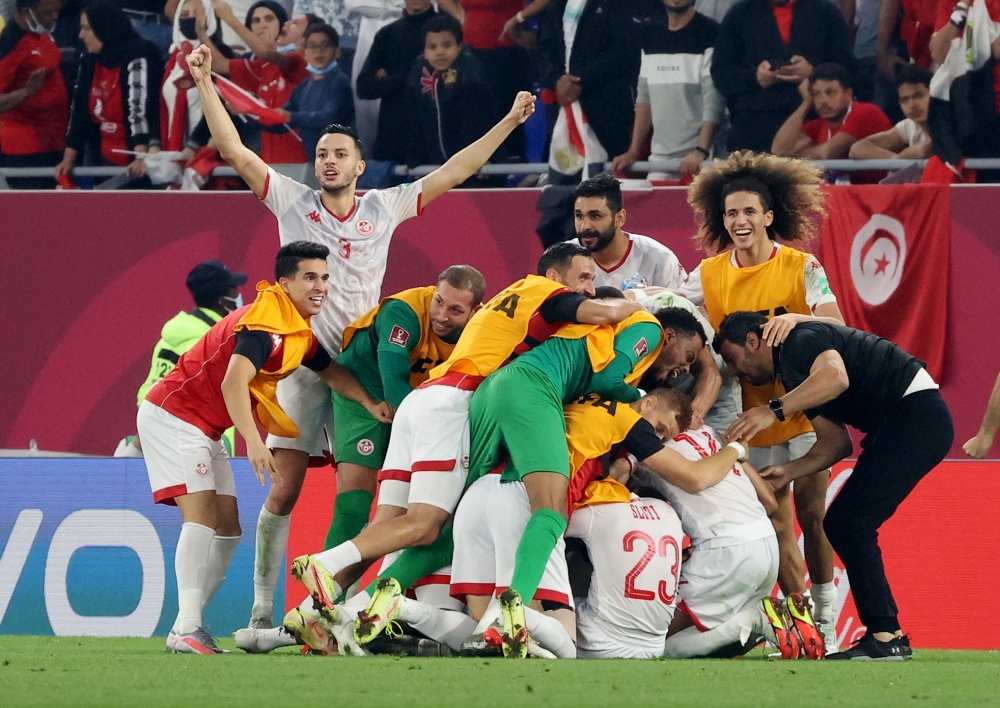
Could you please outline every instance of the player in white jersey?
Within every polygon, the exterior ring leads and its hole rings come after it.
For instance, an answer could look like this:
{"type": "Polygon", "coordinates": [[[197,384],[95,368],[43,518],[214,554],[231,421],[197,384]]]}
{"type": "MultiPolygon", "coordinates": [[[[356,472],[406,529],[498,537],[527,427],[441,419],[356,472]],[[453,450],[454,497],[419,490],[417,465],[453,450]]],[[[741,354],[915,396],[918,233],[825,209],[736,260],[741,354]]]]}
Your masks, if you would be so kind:
{"type": "Polygon", "coordinates": [[[602,175],[582,182],[575,190],[574,222],[578,240],[592,254],[598,267],[594,287],[609,286],[622,290],[655,286],[676,290],[686,281],[687,274],[674,253],[667,247],[647,236],[625,232],[623,228],[626,217],[619,180],[609,175],[602,175]]]}
{"type": "Polygon", "coordinates": [[[576,613],[577,633],[577,655],[582,658],[651,658],[663,654],[664,640],[676,606],[683,537],[681,523],[673,509],[660,499],[638,497],[633,494],[630,502],[586,506],[574,511],[566,532],[567,537],[580,538],[585,542],[593,568],[592,580],[587,598],[579,603],[576,613]]]}
{"type": "MultiPolygon", "coordinates": [[[[216,147],[224,158],[277,217],[281,243],[293,240],[315,241],[329,246],[330,295],[315,323],[318,339],[331,354],[339,352],[345,326],[377,305],[393,230],[400,222],[420,213],[429,203],[477,172],[509,134],[533,113],[535,97],[529,92],[519,93],[509,113],[483,137],[451,157],[445,165],[417,182],[388,190],[371,190],[359,198],[356,194],[357,178],[365,171],[360,142],[352,129],[332,125],[316,144],[315,171],[321,189],[315,191],[277,174],[242,142],[211,81],[211,53],[204,44],[189,54],[188,61],[216,147]]],[[[310,454],[318,449],[325,423],[332,421],[331,397],[318,387],[319,378],[303,373],[290,377],[278,392],[278,399],[301,433],[297,439],[269,438],[281,483],[272,487],[258,520],[253,625],[270,628],[274,592],[288,535],[290,512],[299,494],[310,454]]],[[[338,479],[339,489],[364,489],[374,494],[374,481],[368,474],[358,479],[338,479]]]]}

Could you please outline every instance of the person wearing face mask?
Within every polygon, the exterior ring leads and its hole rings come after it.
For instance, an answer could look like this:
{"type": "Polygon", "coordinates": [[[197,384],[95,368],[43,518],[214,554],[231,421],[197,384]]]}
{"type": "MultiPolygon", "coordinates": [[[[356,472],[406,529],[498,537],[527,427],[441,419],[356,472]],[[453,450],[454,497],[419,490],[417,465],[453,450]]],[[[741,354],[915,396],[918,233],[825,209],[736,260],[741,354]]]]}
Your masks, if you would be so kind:
{"type": "MultiPolygon", "coordinates": [[[[165,323],[161,331],[161,337],[154,347],[150,371],[137,393],[137,405],[141,404],[152,387],[174,369],[180,357],[204,336],[210,328],[228,314],[243,306],[243,300],[239,288],[247,282],[247,274],[229,272],[219,260],[213,259],[198,264],[188,274],[186,285],[196,303],[193,309],[180,312],[165,323]]],[[[141,445],[137,436],[129,436],[120,443],[115,456],[141,457],[141,445]]],[[[235,440],[234,430],[230,427],[223,436],[223,441],[229,454],[233,455],[235,440]]]]}
{"type": "Polygon", "coordinates": [[[81,15],[80,38],[87,49],[78,71],[70,113],[70,119],[63,159],[56,167],[56,177],[70,174],[86,144],[91,141],[99,141],[101,164],[127,166],[127,173],[145,185],[149,185],[144,161],[126,153],[158,152],[160,139],[159,112],[159,95],[163,66],[158,49],[150,42],[139,37],[121,8],[109,0],[98,0],[87,5],[81,15]]]}
{"type": "MultiPolygon", "coordinates": [[[[228,3],[223,0],[211,0],[217,17],[236,32],[252,50],[252,56],[236,59],[226,58],[207,34],[197,38],[212,50],[212,71],[228,77],[241,88],[259,98],[269,108],[278,109],[284,106],[296,86],[309,77],[306,60],[298,51],[282,51],[278,44],[279,35],[289,17],[283,7],[273,0],[259,0],[252,5],[243,24],[239,22],[228,3]]],[[[300,137],[285,126],[279,126],[272,131],[262,132],[260,155],[265,162],[273,164],[303,163],[308,161],[300,137]]]]}
{"type": "MultiPolygon", "coordinates": [[[[65,144],[65,135],[69,117],[69,98],[60,65],[61,55],[50,34],[55,24],[61,5],[60,0],[18,0],[16,16],[0,35],[0,167],[52,167],[60,162],[65,144]]],[[[51,178],[10,178],[11,187],[42,189],[55,187],[51,178]]]]}
{"type": "Polygon", "coordinates": [[[311,79],[305,80],[294,89],[286,105],[279,111],[288,117],[288,125],[299,130],[303,141],[302,145],[306,155],[314,155],[318,141],[326,127],[332,124],[353,125],[355,121],[354,100],[349,77],[338,67],[339,47],[339,38],[336,31],[328,25],[321,23],[312,25],[305,32],[305,54],[311,79]]]}

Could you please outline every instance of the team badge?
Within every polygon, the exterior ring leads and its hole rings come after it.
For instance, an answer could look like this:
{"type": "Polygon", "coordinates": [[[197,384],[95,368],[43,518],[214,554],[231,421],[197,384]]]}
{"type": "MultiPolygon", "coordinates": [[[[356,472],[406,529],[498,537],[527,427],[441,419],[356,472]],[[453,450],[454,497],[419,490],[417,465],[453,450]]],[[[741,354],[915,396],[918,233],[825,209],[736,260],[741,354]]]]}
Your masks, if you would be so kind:
{"type": "Polygon", "coordinates": [[[357,450],[359,454],[367,456],[373,453],[375,448],[374,443],[369,439],[363,439],[358,442],[357,446],[357,450]]]}
{"type": "Polygon", "coordinates": [[[400,326],[395,325],[392,329],[388,340],[390,344],[394,344],[405,348],[410,337],[410,333],[405,329],[400,326]]]}
{"type": "Polygon", "coordinates": [[[645,337],[643,337],[634,345],[633,350],[637,357],[641,358],[648,353],[648,345],[647,341],[645,337]]]}
{"type": "Polygon", "coordinates": [[[208,465],[204,462],[201,461],[196,464],[195,469],[196,473],[202,477],[206,477],[209,471],[208,465]]]}
{"type": "Polygon", "coordinates": [[[442,75],[442,77],[444,84],[449,85],[456,83],[457,79],[457,73],[456,69],[452,67],[445,71],[442,75]]]}
{"type": "Polygon", "coordinates": [[[463,455],[460,461],[461,466],[463,470],[469,470],[469,455],[463,455]]]}
{"type": "Polygon", "coordinates": [[[371,221],[366,219],[361,219],[356,224],[356,229],[360,235],[364,236],[368,236],[372,234],[374,230],[374,225],[371,221]]]}

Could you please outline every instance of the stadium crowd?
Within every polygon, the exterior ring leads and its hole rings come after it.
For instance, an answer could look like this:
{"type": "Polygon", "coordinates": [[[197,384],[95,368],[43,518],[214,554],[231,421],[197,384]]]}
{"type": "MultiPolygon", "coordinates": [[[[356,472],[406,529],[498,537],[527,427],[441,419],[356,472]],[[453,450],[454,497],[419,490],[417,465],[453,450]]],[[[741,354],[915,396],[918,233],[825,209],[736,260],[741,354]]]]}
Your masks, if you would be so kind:
{"type": "MultiPolygon", "coordinates": [[[[518,126],[490,160],[497,162],[549,162],[548,181],[573,184],[611,164],[621,174],[638,160],[671,161],[677,168],[648,175],[655,184],[688,184],[707,158],[745,149],[812,158],[926,158],[935,153],[955,169],[929,173],[928,179],[958,179],[960,156],[998,156],[995,100],[951,101],[973,115],[976,139],[955,135],[950,114],[929,124],[931,71],[953,71],[949,50],[958,45],[974,3],[958,0],[531,0],[232,0],[2,0],[0,46],[0,167],[52,167],[59,183],[68,188],[76,165],[126,166],[132,187],[228,188],[234,180],[211,179],[212,168],[222,164],[185,59],[199,43],[212,48],[212,68],[244,142],[271,164],[309,163],[321,131],[332,122],[357,128],[370,166],[363,186],[387,186],[395,181],[394,165],[442,164],[497,122],[520,90],[536,92],[546,109],[525,126],[518,126]]],[[[1000,53],[1000,24],[974,34],[987,55],[1000,53]]],[[[54,187],[54,179],[11,179],[14,187],[54,187]]],[[[986,89],[996,86],[1000,64],[987,62],[986,89]]],[[[979,0],[990,20],[1000,19],[1000,9],[991,0],[979,0]]],[[[854,181],[877,181],[885,173],[854,173],[854,181]]],[[[468,185],[497,185],[496,181],[472,177],[468,185]]]]}

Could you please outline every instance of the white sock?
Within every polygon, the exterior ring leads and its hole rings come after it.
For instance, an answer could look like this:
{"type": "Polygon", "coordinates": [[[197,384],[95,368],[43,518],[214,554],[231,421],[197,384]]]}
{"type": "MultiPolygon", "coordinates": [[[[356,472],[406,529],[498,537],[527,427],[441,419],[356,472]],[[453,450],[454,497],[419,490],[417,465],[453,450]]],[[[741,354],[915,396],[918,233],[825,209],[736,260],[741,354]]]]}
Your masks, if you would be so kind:
{"type": "Polygon", "coordinates": [[[204,593],[202,600],[202,611],[207,607],[216,593],[223,583],[235,552],[241,540],[242,536],[225,537],[216,535],[213,539],[206,571],[204,593]]]}
{"type": "Polygon", "coordinates": [[[524,607],[526,625],[530,637],[541,646],[554,654],[559,658],[576,658],[576,646],[564,626],[556,619],[529,607],[524,607]]]}
{"type": "Polygon", "coordinates": [[[314,559],[320,563],[331,575],[335,575],[345,568],[362,561],[361,553],[353,541],[346,541],[335,547],[317,554],[313,554],[314,559]]]}
{"type": "Polygon", "coordinates": [[[401,603],[399,619],[406,622],[414,629],[433,640],[445,644],[455,651],[459,650],[464,639],[473,633],[475,626],[475,620],[463,613],[436,607],[419,601],[403,597],[401,603]]]}
{"type": "Polygon", "coordinates": [[[290,515],[278,516],[271,513],[262,507],[257,520],[254,574],[254,602],[251,616],[272,619],[274,594],[283,570],[283,561],[287,546],[290,523],[290,515]]]}
{"type": "Polygon", "coordinates": [[[496,597],[493,597],[487,607],[478,623],[473,633],[476,634],[481,634],[501,618],[501,613],[499,601],[496,597]]]}
{"type": "Polygon", "coordinates": [[[745,644],[753,633],[763,634],[763,611],[757,608],[750,608],[739,613],[714,629],[702,632],[695,627],[690,627],[665,639],[664,656],[672,658],[690,658],[707,656],[718,649],[738,642],[745,644]]]}
{"type": "Polygon", "coordinates": [[[178,614],[172,629],[182,634],[189,633],[202,626],[202,618],[201,611],[205,585],[206,570],[215,533],[214,529],[192,522],[185,522],[182,526],[176,550],[174,563],[178,590],[178,614]]]}
{"type": "Polygon", "coordinates": [[[838,597],[838,591],[835,582],[833,581],[827,583],[819,584],[814,583],[811,587],[811,597],[813,605],[813,619],[816,621],[833,623],[836,615],[836,608],[838,597]]]}

